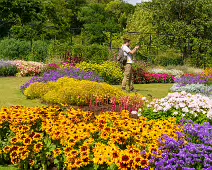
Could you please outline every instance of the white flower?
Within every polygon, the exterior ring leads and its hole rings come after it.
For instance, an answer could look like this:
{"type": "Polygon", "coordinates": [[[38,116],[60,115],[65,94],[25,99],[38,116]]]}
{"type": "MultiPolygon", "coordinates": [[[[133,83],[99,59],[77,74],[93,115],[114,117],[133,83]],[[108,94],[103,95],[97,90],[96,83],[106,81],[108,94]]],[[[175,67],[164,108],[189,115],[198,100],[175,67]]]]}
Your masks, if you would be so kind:
{"type": "Polygon", "coordinates": [[[172,114],[177,115],[178,115],[178,112],[176,111],[172,114]]]}
{"type": "Polygon", "coordinates": [[[186,114],[182,114],[182,117],[186,116],[184,115],[186,114]]]}
{"type": "Polygon", "coordinates": [[[187,105],[184,103],[179,103],[179,105],[182,109],[183,108],[187,105]]]}
{"type": "Polygon", "coordinates": [[[185,113],[188,113],[189,111],[187,107],[186,107],[181,110],[185,113]]]}
{"type": "Polygon", "coordinates": [[[207,114],[207,117],[210,119],[212,119],[212,107],[207,114]]]}

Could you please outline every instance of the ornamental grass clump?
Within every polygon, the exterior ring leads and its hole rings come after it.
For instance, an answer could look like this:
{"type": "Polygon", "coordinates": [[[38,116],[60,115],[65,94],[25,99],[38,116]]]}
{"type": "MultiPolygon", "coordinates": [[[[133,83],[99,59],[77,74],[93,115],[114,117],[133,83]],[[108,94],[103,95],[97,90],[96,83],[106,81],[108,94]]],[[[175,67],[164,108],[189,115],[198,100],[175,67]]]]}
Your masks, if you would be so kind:
{"type": "Polygon", "coordinates": [[[166,96],[165,98],[153,100],[148,106],[148,110],[147,108],[142,114],[150,119],[165,119],[168,117],[176,117],[178,121],[182,119],[183,118],[190,120],[192,120],[198,123],[209,122],[211,122],[212,118],[212,99],[208,98],[208,97],[197,94],[193,95],[189,93],[183,92],[180,93],[176,92],[175,93],[171,93],[166,96]]]}
{"type": "Polygon", "coordinates": [[[112,169],[116,170],[120,169],[125,170],[130,168],[137,169],[148,169],[153,165],[150,161],[153,156],[157,159],[161,157],[162,153],[159,149],[160,146],[158,140],[165,134],[177,140],[178,136],[175,132],[182,132],[182,127],[178,126],[175,119],[153,121],[148,121],[143,117],[136,119],[131,118],[128,111],[116,112],[107,112],[103,113],[98,116],[94,116],[92,112],[84,112],[80,110],[69,109],[65,111],[58,107],[29,108],[21,106],[2,108],[0,112],[0,128],[1,139],[4,139],[4,143],[0,145],[0,149],[4,157],[0,157],[3,161],[8,158],[12,164],[18,165],[20,169],[27,170],[33,168],[46,170],[52,166],[62,169],[81,169],[86,168],[93,169],[97,168],[102,169],[112,169]]]}
{"type": "Polygon", "coordinates": [[[104,80],[95,73],[93,72],[86,72],[79,69],[74,68],[70,68],[60,69],[59,68],[56,70],[52,70],[44,73],[43,76],[35,76],[30,80],[22,86],[21,85],[21,90],[23,90],[27,88],[32,84],[36,82],[46,83],[49,82],[56,82],[59,78],[66,77],[73,78],[79,80],[88,80],[92,81],[101,82],[104,80]]]}
{"type": "Polygon", "coordinates": [[[64,77],[66,78],[61,78],[56,82],[39,83],[37,82],[29,86],[24,92],[27,98],[40,98],[45,102],[50,104],[69,105],[76,105],[80,106],[85,105],[89,105],[91,101],[92,102],[96,102],[104,104],[105,103],[109,103],[109,102],[112,97],[116,97],[118,99],[121,97],[126,95],[123,91],[119,89],[105,83],[91,82],[93,81],[83,80],[78,80],[71,78],[64,77]],[[50,90],[45,90],[45,89],[49,89],[50,90]]]}

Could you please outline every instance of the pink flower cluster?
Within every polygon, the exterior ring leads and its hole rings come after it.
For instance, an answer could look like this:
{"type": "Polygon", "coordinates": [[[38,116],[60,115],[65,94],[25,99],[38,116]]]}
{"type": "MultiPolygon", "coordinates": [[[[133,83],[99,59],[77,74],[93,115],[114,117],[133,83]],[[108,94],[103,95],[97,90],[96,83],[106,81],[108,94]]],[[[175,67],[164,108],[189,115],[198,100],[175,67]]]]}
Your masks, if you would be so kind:
{"type": "Polygon", "coordinates": [[[22,76],[20,77],[29,76],[33,76],[38,75],[44,70],[45,66],[43,63],[36,62],[30,61],[17,60],[13,61],[18,69],[18,71],[19,71],[17,76],[22,76]]]}
{"type": "Polygon", "coordinates": [[[146,83],[173,83],[175,79],[176,78],[172,75],[166,74],[162,74],[148,73],[144,73],[144,76],[146,83]]]}

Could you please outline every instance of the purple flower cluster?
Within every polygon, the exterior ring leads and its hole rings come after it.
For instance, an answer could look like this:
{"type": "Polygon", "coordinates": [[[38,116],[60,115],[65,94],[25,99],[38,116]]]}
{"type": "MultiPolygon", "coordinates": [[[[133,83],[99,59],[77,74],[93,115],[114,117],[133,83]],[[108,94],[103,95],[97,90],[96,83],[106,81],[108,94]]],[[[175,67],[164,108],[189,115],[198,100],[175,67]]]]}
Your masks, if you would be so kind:
{"type": "Polygon", "coordinates": [[[15,63],[11,61],[0,61],[0,70],[1,68],[10,67],[14,67],[15,65],[15,63]]]}
{"type": "Polygon", "coordinates": [[[161,145],[160,149],[163,153],[162,156],[163,157],[158,159],[153,157],[151,161],[155,163],[155,170],[175,170],[179,169],[186,170],[194,170],[199,169],[208,170],[212,170],[212,127],[208,122],[203,125],[194,124],[193,122],[189,123],[190,124],[185,125],[185,131],[184,129],[185,134],[178,132],[178,140],[173,139],[166,135],[163,136],[159,141],[161,145]],[[191,142],[187,144],[186,145],[186,140],[191,142]]]}
{"type": "Polygon", "coordinates": [[[209,122],[205,123],[203,124],[205,125],[193,124],[195,123],[190,123],[186,125],[185,124],[184,131],[189,137],[188,140],[193,143],[203,143],[203,144],[212,146],[212,127],[209,122]]]}
{"type": "Polygon", "coordinates": [[[32,84],[36,82],[40,82],[44,83],[51,82],[49,81],[55,82],[60,78],[64,77],[68,77],[80,80],[88,80],[92,81],[101,82],[104,80],[93,72],[86,72],[79,69],[73,68],[67,68],[65,69],[61,69],[53,70],[44,73],[43,77],[34,76],[32,79],[22,86],[21,85],[21,90],[23,90],[30,86],[32,84]]]}
{"type": "Polygon", "coordinates": [[[191,75],[186,75],[179,78],[176,78],[175,81],[175,83],[179,84],[181,86],[186,86],[188,84],[207,84],[210,80],[212,77],[212,76],[203,76],[199,75],[195,76],[191,75]]]}

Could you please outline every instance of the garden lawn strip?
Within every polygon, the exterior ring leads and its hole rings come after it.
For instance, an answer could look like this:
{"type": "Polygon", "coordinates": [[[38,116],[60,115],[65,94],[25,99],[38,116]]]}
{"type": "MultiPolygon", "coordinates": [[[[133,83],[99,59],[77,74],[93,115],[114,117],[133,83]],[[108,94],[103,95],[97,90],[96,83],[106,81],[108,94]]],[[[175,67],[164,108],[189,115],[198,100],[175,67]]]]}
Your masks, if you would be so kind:
{"type": "Polygon", "coordinates": [[[7,107],[17,105],[22,105],[30,107],[41,106],[43,106],[42,105],[39,100],[29,100],[24,96],[20,90],[20,86],[27,82],[32,77],[8,77],[4,78],[0,78],[0,108],[3,107],[7,107]]]}
{"type": "Polygon", "coordinates": [[[134,86],[137,91],[137,93],[138,93],[144,96],[152,98],[162,98],[164,97],[169,93],[170,89],[173,85],[174,84],[135,84],[134,86]]]}

